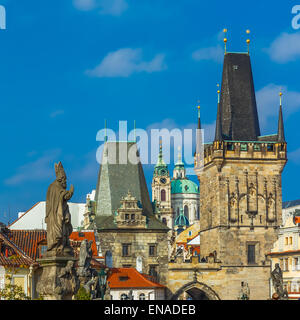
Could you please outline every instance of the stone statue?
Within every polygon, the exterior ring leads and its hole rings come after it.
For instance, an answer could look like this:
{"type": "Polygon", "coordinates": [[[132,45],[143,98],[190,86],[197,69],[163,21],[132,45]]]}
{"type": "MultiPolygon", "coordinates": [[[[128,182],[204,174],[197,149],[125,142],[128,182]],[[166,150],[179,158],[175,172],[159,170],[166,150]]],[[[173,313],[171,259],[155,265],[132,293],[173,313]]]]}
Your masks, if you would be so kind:
{"type": "Polygon", "coordinates": [[[99,277],[97,271],[91,267],[92,252],[92,248],[91,248],[93,241],[89,241],[85,239],[81,243],[79,256],[79,260],[77,273],[80,281],[81,286],[85,288],[86,291],[90,294],[92,299],[98,298],[100,294],[99,281],[99,277]]]}
{"type": "Polygon", "coordinates": [[[250,290],[247,282],[241,282],[241,288],[239,298],[239,300],[249,300],[250,298],[250,290]]]}
{"type": "Polygon", "coordinates": [[[79,276],[84,276],[89,275],[90,271],[89,273],[90,264],[92,257],[92,249],[91,247],[93,242],[86,239],[84,239],[81,243],[79,256],[78,271],[79,276]]]}
{"type": "Polygon", "coordinates": [[[69,237],[72,231],[71,217],[67,201],[73,196],[74,189],[71,185],[69,192],[66,188],[66,175],[61,162],[55,165],[56,180],[48,187],[46,202],[46,214],[45,221],[47,224],[47,250],[41,259],[36,259],[42,269],[42,273],[40,277],[37,281],[36,289],[40,296],[43,296],[45,300],[71,300],[79,288],[79,281],[75,267],[76,259],[72,248],[70,245],[69,237]]]}
{"type": "Polygon", "coordinates": [[[66,180],[67,180],[65,172],[61,162],[55,165],[56,180],[48,188],[46,200],[46,216],[45,221],[47,224],[47,251],[45,256],[49,257],[52,256],[73,256],[74,254],[69,241],[69,237],[73,230],[71,222],[71,217],[67,201],[71,199],[74,191],[73,185],[71,185],[70,190],[66,190],[67,185],[66,180]]]}
{"type": "Polygon", "coordinates": [[[277,295],[279,300],[283,300],[287,299],[287,293],[285,289],[284,291],[283,284],[283,280],[282,271],[278,263],[275,264],[275,269],[271,272],[271,276],[273,284],[274,289],[276,294],[277,295]]]}

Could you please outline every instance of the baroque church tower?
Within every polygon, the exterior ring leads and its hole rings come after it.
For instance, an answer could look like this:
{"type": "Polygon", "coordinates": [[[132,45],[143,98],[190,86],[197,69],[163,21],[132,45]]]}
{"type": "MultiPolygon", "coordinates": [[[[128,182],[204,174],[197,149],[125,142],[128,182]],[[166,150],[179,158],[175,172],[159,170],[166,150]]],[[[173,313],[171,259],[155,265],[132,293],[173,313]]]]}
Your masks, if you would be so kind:
{"type": "Polygon", "coordinates": [[[287,161],[287,147],[285,139],[281,103],[279,110],[278,133],[261,136],[258,116],[251,65],[249,53],[231,53],[227,52],[224,57],[221,95],[218,102],[215,136],[213,143],[204,145],[203,166],[200,167],[199,154],[195,154],[195,169],[200,185],[200,226],[201,256],[206,257],[214,252],[222,265],[234,268],[236,273],[243,273],[245,279],[256,281],[256,287],[265,286],[266,290],[257,291],[257,296],[261,296],[264,291],[268,295],[268,283],[270,275],[270,263],[265,259],[277,238],[278,229],[281,223],[282,194],[281,181],[281,175],[287,161]]]}
{"type": "Polygon", "coordinates": [[[162,148],[161,141],[160,143],[160,147],[158,161],[154,169],[152,184],[152,200],[159,210],[159,214],[161,221],[171,229],[172,229],[173,225],[173,210],[171,204],[171,181],[169,171],[167,166],[163,159],[162,148]]]}

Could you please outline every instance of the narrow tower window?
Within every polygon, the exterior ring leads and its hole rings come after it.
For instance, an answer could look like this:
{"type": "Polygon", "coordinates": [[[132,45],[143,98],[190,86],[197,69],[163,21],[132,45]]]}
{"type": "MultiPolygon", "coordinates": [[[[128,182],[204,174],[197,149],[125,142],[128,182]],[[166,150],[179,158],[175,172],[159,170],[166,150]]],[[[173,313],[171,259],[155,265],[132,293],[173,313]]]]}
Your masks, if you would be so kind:
{"type": "Polygon", "coordinates": [[[166,201],[166,192],[163,188],[161,191],[161,201],[166,201]]]}

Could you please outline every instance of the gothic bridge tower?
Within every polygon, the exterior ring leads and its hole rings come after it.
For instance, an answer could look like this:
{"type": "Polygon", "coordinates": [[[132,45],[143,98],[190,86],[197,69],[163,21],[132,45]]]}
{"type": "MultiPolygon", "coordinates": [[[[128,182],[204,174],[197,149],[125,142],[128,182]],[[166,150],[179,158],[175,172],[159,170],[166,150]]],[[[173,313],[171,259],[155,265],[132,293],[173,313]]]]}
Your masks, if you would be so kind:
{"type": "Polygon", "coordinates": [[[280,97],[279,117],[277,133],[262,136],[260,130],[251,65],[249,53],[234,53],[226,52],[224,58],[221,93],[219,97],[214,142],[204,145],[204,167],[200,168],[197,153],[195,157],[195,170],[200,183],[200,229],[201,257],[206,257],[215,252],[223,268],[228,267],[231,271],[241,275],[235,279],[243,279],[249,282],[250,289],[257,288],[259,280],[266,289],[260,288],[261,294],[256,296],[267,298],[270,272],[270,265],[266,258],[277,238],[278,229],[281,223],[282,198],[281,175],[287,161],[287,145],[285,140],[281,100],[281,92],[280,97]]]}

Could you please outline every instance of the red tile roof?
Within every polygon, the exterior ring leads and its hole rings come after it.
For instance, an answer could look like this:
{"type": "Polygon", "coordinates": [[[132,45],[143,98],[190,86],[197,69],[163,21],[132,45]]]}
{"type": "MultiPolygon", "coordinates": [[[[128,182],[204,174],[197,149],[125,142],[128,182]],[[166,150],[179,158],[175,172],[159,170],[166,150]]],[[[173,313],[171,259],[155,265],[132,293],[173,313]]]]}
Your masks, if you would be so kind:
{"type": "Polygon", "coordinates": [[[18,267],[23,266],[28,267],[35,262],[35,261],[28,256],[9,239],[6,234],[0,233],[0,265],[4,266],[5,267],[18,267]]]}
{"type": "Polygon", "coordinates": [[[38,246],[40,242],[45,241],[46,241],[46,237],[47,233],[45,230],[9,230],[8,237],[15,245],[19,248],[28,256],[32,259],[35,260],[40,257],[39,251],[39,247],[38,246]]]}
{"type": "MultiPolygon", "coordinates": [[[[26,265],[32,264],[37,258],[41,258],[39,248],[39,244],[44,243],[46,246],[47,234],[46,230],[8,230],[4,233],[0,233],[0,242],[3,242],[0,254],[0,265],[8,266],[26,265]],[[18,255],[18,259],[13,260],[8,258],[13,255],[18,255]]],[[[91,240],[93,241],[92,246],[93,258],[91,262],[92,267],[98,269],[105,267],[103,263],[94,258],[99,258],[98,255],[94,231],[83,231],[81,232],[74,232],[70,235],[71,245],[74,248],[75,256],[78,256],[81,243],[83,239],[91,240]]]]}
{"type": "Polygon", "coordinates": [[[74,248],[78,248],[79,251],[81,243],[84,239],[85,239],[93,241],[92,246],[92,248],[93,256],[97,258],[98,254],[96,242],[95,235],[94,231],[81,231],[79,232],[72,232],[71,236],[70,234],[70,239],[72,247],[74,248]]]}
{"type": "Polygon", "coordinates": [[[109,275],[107,280],[111,289],[122,288],[165,288],[165,286],[153,281],[149,275],[142,274],[138,272],[135,268],[111,268],[109,271],[109,275]]]}

